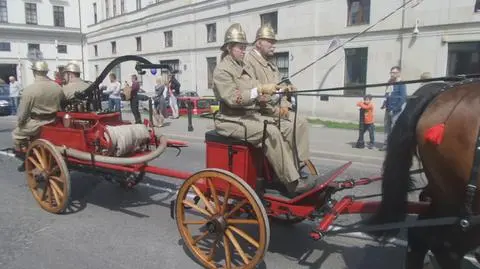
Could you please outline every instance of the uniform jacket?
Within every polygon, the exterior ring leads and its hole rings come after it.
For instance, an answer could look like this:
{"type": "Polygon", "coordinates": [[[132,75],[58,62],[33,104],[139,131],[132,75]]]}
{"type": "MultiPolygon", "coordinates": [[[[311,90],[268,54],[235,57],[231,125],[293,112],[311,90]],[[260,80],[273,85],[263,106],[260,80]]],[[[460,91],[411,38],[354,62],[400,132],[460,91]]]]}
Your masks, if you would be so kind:
{"type": "Polygon", "coordinates": [[[226,55],[221,61],[215,69],[213,75],[214,86],[213,90],[216,97],[220,102],[220,113],[227,115],[239,115],[244,114],[246,110],[258,111],[259,107],[257,104],[256,99],[251,99],[251,89],[258,87],[258,83],[254,78],[252,70],[244,64],[236,61],[229,55],[226,55]]]}
{"type": "Polygon", "coordinates": [[[13,139],[27,139],[37,134],[41,126],[54,121],[56,117],[56,112],[61,111],[65,98],[62,88],[52,80],[46,77],[36,77],[34,83],[26,87],[23,92],[22,99],[19,106],[18,121],[17,127],[13,132],[13,139]]]}
{"type": "MultiPolygon", "coordinates": [[[[259,81],[259,83],[263,84],[270,83],[277,83],[281,81],[280,73],[277,66],[270,61],[267,61],[257,50],[253,49],[245,56],[244,60],[245,64],[253,69],[255,79],[259,81]]],[[[279,100],[278,95],[276,96],[274,95],[268,102],[266,106],[262,108],[262,114],[278,114],[278,107],[275,107],[279,100]]],[[[282,107],[291,107],[291,104],[287,101],[284,95],[281,101],[282,107]]]]}
{"type": "Polygon", "coordinates": [[[70,82],[62,87],[66,99],[69,100],[74,98],[75,96],[75,92],[83,92],[89,85],[88,83],[84,81],[79,78],[75,78],[71,80],[70,81],[70,82]]]}

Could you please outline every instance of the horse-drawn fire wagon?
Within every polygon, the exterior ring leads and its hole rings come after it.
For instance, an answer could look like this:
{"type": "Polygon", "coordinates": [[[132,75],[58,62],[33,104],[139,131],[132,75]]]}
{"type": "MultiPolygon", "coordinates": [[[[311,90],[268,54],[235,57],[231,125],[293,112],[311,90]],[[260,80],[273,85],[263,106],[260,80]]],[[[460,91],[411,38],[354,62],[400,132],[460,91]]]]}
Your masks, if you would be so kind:
{"type": "MultiPolygon", "coordinates": [[[[150,103],[150,120],[145,120],[144,124],[133,124],[123,121],[119,112],[101,111],[99,85],[114,66],[124,61],[137,61],[136,70],[155,68],[169,69],[168,66],[152,64],[144,58],[136,56],[123,56],[111,62],[97,79],[68,109],[57,113],[57,120],[53,123],[43,126],[39,135],[31,141],[25,150],[14,153],[25,162],[25,170],[28,186],[41,208],[52,213],[63,213],[69,202],[71,189],[69,171],[79,169],[102,175],[112,175],[122,179],[123,184],[131,188],[143,179],[145,172],[184,180],[171,207],[171,215],[176,221],[179,232],[185,244],[202,265],[208,268],[253,268],[261,262],[269,246],[270,220],[279,220],[292,224],[308,219],[319,221],[309,234],[316,241],[329,233],[332,224],[340,214],[375,213],[378,209],[380,202],[365,202],[356,200],[354,196],[346,196],[338,200],[331,198],[339,191],[381,180],[381,178],[364,178],[339,181],[337,177],[350,166],[351,161],[324,175],[318,185],[309,191],[292,197],[286,194],[274,182],[275,175],[261,149],[254,147],[245,141],[221,136],[214,131],[209,131],[205,134],[206,152],[206,169],[192,173],[151,166],[147,163],[158,157],[169,147],[185,147],[187,143],[167,139],[152,122],[152,109],[150,103]]],[[[426,202],[408,202],[408,213],[421,214],[430,204],[426,202]]],[[[312,173],[317,173],[311,162],[308,170],[312,173]]]]}

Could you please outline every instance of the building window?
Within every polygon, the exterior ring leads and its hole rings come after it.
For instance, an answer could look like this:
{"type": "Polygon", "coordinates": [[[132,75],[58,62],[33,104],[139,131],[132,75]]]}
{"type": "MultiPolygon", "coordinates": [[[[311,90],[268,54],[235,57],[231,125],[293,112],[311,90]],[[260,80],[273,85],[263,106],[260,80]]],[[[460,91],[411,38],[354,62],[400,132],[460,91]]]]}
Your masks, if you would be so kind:
{"type": "Polygon", "coordinates": [[[38,24],[37,17],[37,7],[36,3],[25,3],[25,8],[26,24],[38,24]]]}
{"type": "Polygon", "coordinates": [[[94,24],[96,24],[98,21],[97,8],[97,4],[95,3],[93,3],[94,20],[94,24]]]}
{"type": "Polygon", "coordinates": [[[447,74],[448,76],[452,76],[466,74],[475,74],[480,73],[480,42],[461,42],[457,43],[449,43],[448,46],[447,74]]]}
{"type": "Polygon", "coordinates": [[[67,52],[67,45],[57,45],[57,52],[62,54],[66,54],[67,52]]]}
{"type": "Polygon", "coordinates": [[[121,0],[120,3],[121,4],[120,11],[122,15],[125,11],[125,0],[121,0]]]}
{"type": "Polygon", "coordinates": [[[274,30],[274,31],[276,35],[278,31],[277,26],[278,28],[278,13],[276,12],[270,12],[272,13],[268,13],[262,14],[260,15],[261,21],[261,25],[270,25],[274,30]]]}
{"type": "Polygon", "coordinates": [[[172,47],[173,45],[173,35],[172,31],[166,31],[165,33],[164,31],[165,41],[165,47],[172,47]]]}
{"type": "Polygon", "coordinates": [[[95,71],[95,77],[98,77],[99,75],[99,66],[98,65],[94,65],[95,71]]]}
{"type": "Polygon", "coordinates": [[[476,0],[475,6],[475,10],[473,11],[477,12],[480,12],[480,0],[476,0]]]}
{"type": "Polygon", "coordinates": [[[279,53],[275,53],[274,60],[274,62],[278,69],[280,74],[281,74],[281,78],[287,78],[289,73],[289,52],[281,52],[279,53]]]}
{"type": "Polygon", "coordinates": [[[368,60],[368,48],[352,48],[348,49],[345,49],[345,75],[344,86],[350,86],[363,85],[357,89],[353,90],[345,90],[343,95],[350,96],[364,96],[366,92],[364,87],[363,87],[366,83],[367,68],[368,60]]]}
{"type": "Polygon", "coordinates": [[[208,82],[208,88],[211,89],[212,89],[214,85],[213,80],[213,74],[215,67],[216,69],[217,62],[217,58],[215,57],[208,57],[207,59],[206,57],[207,63],[207,68],[208,76],[207,74],[208,82]]]}
{"type": "Polygon", "coordinates": [[[207,29],[207,43],[217,42],[216,41],[216,23],[211,23],[213,24],[208,24],[206,25],[207,29]]]}
{"type": "Polygon", "coordinates": [[[347,0],[348,2],[348,23],[347,21],[348,26],[358,25],[369,24],[370,18],[370,0],[347,0]]]}
{"type": "MultiPolygon", "coordinates": [[[[174,71],[179,71],[180,69],[179,60],[177,59],[173,60],[161,60],[158,62],[162,65],[169,65],[173,72],[174,71]]],[[[167,74],[168,72],[167,70],[163,70],[162,69],[161,74],[167,74]]],[[[178,80],[178,77],[177,78],[178,80]]]]}
{"type": "Polygon", "coordinates": [[[112,54],[116,54],[117,52],[117,50],[116,41],[112,41],[114,42],[111,42],[111,48],[112,54]]]}
{"type": "Polygon", "coordinates": [[[0,51],[11,51],[11,44],[8,42],[0,42],[0,51]]]}
{"type": "Polygon", "coordinates": [[[98,56],[98,46],[96,45],[92,46],[94,47],[94,56],[98,56]]]}
{"type": "Polygon", "coordinates": [[[137,51],[141,51],[142,49],[142,41],[141,37],[136,37],[136,43],[137,51]]]}
{"type": "Polygon", "coordinates": [[[109,6],[109,0],[105,0],[105,7],[106,17],[107,19],[110,18],[110,14],[109,9],[110,11],[109,6]]]}
{"type": "Polygon", "coordinates": [[[54,17],[54,26],[63,27],[65,27],[64,6],[55,6],[53,7],[54,17]]]}
{"type": "Polygon", "coordinates": [[[28,46],[28,51],[32,51],[36,50],[38,51],[40,50],[40,46],[39,44],[35,44],[29,43],[28,46]]]}
{"type": "Polygon", "coordinates": [[[8,21],[8,15],[7,4],[7,0],[0,0],[0,23],[7,23],[8,21]]]}
{"type": "Polygon", "coordinates": [[[141,9],[141,0],[136,0],[136,8],[137,10],[141,9]]]}

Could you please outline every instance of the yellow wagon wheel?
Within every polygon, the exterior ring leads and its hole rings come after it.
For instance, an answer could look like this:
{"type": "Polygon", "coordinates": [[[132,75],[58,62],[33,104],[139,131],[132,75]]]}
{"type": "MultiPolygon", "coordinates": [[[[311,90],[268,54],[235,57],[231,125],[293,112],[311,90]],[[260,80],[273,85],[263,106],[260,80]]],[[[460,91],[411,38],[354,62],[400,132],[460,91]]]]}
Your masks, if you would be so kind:
{"type": "Polygon", "coordinates": [[[311,175],[318,175],[317,169],[316,168],[313,163],[312,163],[310,159],[309,159],[304,162],[304,163],[308,170],[311,175]]]}
{"type": "Polygon", "coordinates": [[[183,183],[178,192],[175,209],[177,226],[185,244],[197,259],[207,268],[253,268],[262,261],[269,245],[270,229],[267,214],[260,200],[253,189],[243,180],[234,174],[220,169],[206,169],[194,174],[183,183]]]}
{"type": "Polygon", "coordinates": [[[53,144],[46,140],[42,139],[37,139],[29,145],[25,159],[25,167],[27,183],[35,199],[43,209],[51,213],[63,213],[69,202],[71,188],[70,183],[70,177],[68,169],[62,155],[58,152],[53,144]]]}

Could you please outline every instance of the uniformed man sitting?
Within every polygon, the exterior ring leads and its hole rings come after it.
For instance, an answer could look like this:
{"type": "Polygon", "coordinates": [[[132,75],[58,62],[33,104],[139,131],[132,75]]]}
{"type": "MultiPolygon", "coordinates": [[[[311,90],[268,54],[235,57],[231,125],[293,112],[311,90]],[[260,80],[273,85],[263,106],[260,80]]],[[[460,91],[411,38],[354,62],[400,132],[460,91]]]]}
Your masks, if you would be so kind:
{"type": "Polygon", "coordinates": [[[81,70],[79,65],[75,63],[71,62],[66,65],[63,72],[64,72],[64,76],[65,84],[63,87],[63,91],[67,100],[71,100],[75,98],[75,93],[78,92],[83,92],[89,85],[88,83],[80,79],[80,76],[81,70]]]}
{"type": "MultiPolygon", "coordinates": [[[[235,23],[228,28],[225,34],[224,45],[220,48],[223,52],[221,61],[215,69],[213,75],[214,85],[213,90],[216,97],[220,102],[220,108],[215,125],[216,131],[221,135],[242,140],[246,138],[248,142],[257,147],[261,146],[264,125],[263,121],[272,119],[259,114],[260,103],[265,102],[265,96],[274,94],[280,87],[273,83],[261,84],[254,78],[253,70],[244,64],[243,60],[247,44],[246,35],[239,23],[235,23]],[[224,119],[229,121],[222,121],[224,119]]],[[[273,168],[278,178],[286,187],[290,193],[301,193],[309,190],[316,185],[316,178],[312,176],[301,177],[295,166],[291,147],[284,139],[281,132],[276,126],[269,124],[267,128],[266,147],[266,156],[273,168]]]]}
{"type": "MultiPolygon", "coordinates": [[[[254,78],[261,83],[273,83],[278,84],[282,78],[277,66],[272,60],[274,56],[276,39],[274,29],[268,24],[260,27],[257,31],[253,49],[245,56],[244,63],[253,70],[254,78]]],[[[294,147],[293,140],[293,126],[295,118],[295,113],[289,111],[291,104],[283,94],[282,99],[279,103],[279,98],[271,98],[260,111],[263,115],[273,117],[277,122],[280,114],[282,119],[280,123],[281,132],[290,144],[291,147],[294,147]]],[[[304,163],[310,158],[309,147],[309,126],[307,120],[303,117],[297,114],[295,139],[299,160],[304,163]]],[[[287,91],[291,91],[295,88],[282,82],[281,87],[287,91]]]]}
{"type": "Polygon", "coordinates": [[[43,61],[38,61],[33,63],[32,68],[35,79],[34,83],[24,88],[22,98],[19,105],[17,126],[12,133],[16,149],[21,151],[28,143],[30,139],[38,135],[41,126],[54,122],[56,117],[56,112],[61,111],[65,96],[61,87],[49,78],[47,76],[49,69],[47,63],[43,61]]]}

